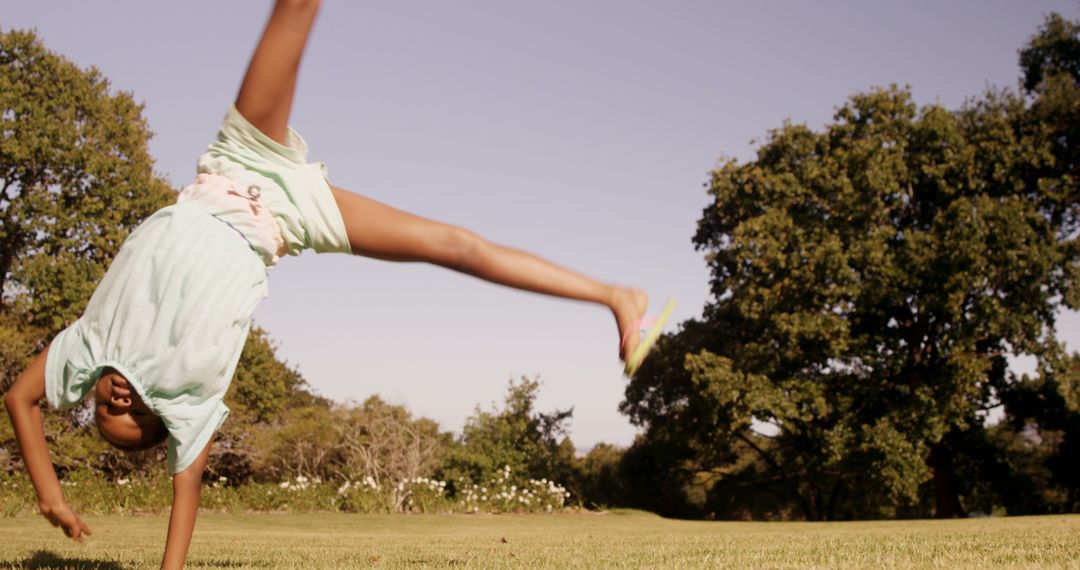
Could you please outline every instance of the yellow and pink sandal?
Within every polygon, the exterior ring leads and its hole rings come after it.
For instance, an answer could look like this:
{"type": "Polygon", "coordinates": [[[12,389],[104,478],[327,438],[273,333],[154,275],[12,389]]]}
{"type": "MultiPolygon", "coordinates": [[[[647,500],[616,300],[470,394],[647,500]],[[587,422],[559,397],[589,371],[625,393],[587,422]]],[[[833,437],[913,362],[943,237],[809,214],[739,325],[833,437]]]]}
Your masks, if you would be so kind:
{"type": "Polygon", "coordinates": [[[629,327],[623,335],[622,342],[624,346],[630,334],[635,330],[639,330],[645,334],[626,361],[624,372],[627,376],[633,376],[638,370],[648,354],[658,339],[663,327],[666,323],[675,307],[675,299],[668,299],[658,315],[647,315],[629,327]]]}

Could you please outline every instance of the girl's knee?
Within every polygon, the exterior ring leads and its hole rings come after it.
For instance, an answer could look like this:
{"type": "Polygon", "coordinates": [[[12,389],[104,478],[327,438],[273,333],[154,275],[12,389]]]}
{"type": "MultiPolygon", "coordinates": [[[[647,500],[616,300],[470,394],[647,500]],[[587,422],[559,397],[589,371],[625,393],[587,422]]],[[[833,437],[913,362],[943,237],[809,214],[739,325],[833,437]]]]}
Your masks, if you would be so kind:
{"type": "Polygon", "coordinates": [[[445,229],[445,234],[440,244],[438,256],[440,263],[454,269],[460,270],[466,269],[476,262],[483,239],[471,231],[457,226],[450,226],[445,229]]]}

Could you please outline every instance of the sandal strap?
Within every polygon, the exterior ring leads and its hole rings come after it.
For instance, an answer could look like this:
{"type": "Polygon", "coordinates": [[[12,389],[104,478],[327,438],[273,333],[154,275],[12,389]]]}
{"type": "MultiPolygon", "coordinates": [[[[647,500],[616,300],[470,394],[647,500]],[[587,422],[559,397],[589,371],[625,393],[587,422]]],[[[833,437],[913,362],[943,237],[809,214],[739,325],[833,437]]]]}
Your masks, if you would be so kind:
{"type": "Polygon", "coordinates": [[[621,346],[624,346],[631,333],[635,331],[641,332],[650,328],[655,324],[657,319],[656,315],[646,315],[627,328],[622,337],[621,346]]]}

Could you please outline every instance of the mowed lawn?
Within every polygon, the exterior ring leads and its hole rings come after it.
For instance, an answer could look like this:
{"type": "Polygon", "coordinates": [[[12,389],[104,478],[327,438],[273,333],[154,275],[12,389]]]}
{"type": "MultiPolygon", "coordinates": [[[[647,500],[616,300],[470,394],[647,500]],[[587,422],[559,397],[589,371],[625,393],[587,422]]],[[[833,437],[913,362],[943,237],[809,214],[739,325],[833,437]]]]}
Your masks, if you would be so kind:
{"type": "MultiPolygon", "coordinates": [[[[576,568],[689,568],[700,567],[791,568],[824,567],[907,568],[997,567],[1024,568],[1080,568],[1080,515],[973,519],[950,521],[886,521],[843,523],[758,523],[675,521],[631,510],[606,513],[547,515],[383,515],[305,514],[201,515],[188,559],[188,568],[576,568]]],[[[0,568],[146,569],[158,565],[168,520],[163,516],[111,516],[86,519],[95,534],[85,544],[75,544],[37,517],[0,518],[0,568]]]]}

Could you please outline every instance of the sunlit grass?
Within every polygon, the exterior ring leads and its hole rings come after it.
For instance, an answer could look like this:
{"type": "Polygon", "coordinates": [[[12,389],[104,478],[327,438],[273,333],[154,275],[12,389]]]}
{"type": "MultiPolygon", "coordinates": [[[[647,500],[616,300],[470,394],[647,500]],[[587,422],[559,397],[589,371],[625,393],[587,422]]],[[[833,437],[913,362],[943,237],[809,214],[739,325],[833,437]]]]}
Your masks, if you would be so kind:
{"type": "MultiPolygon", "coordinates": [[[[674,521],[631,510],[608,513],[548,515],[391,515],[305,514],[201,515],[188,560],[189,568],[403,568],[455,567],[636,568],[738,567],[768,568],[849,567],[883,568],[960,567],[1080,568],[1080,516],[992,518],[945,521],[894,521],[839,523],[755,523],[674,521]]],[[[95,535],[84,544],[74,544],[40,518],[21,517],[0,519],[0,568],[149,568],[158,565],[168,518],[161,516],[87,517],[95,535]]]]}

